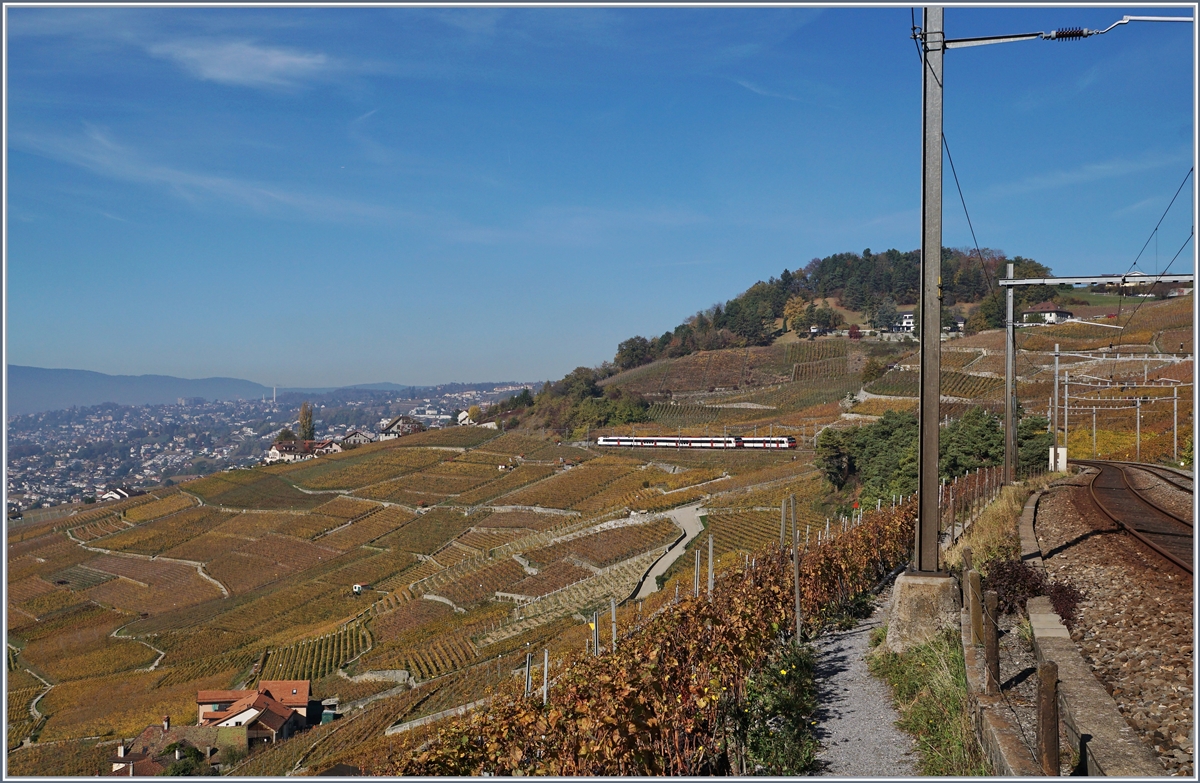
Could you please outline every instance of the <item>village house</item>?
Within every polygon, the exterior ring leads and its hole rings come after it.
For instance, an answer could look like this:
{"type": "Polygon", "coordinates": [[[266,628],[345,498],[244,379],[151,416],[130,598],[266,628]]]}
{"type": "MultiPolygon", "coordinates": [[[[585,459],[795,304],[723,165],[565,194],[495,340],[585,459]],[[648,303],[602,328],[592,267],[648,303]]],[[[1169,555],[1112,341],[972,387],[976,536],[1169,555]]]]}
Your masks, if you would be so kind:
{"type": "Polygon", "coordinates": [[[189,748],[193,748],[215,771],[219,771],[225,761],[220,754],[229,750],[243,756],[248,749],[247,728],[222,728],[214,726],[171,726],[170,716],[164,716],[161,724],[148,725],[127,747],[124,742],[118,745],[116,753],[110,757],[111,770],[107,774],[111,776],[145,776],[162,774],[172,763],[187,757],[189,748]]]}
{"type": "Polygon", "coordinates": [[[1023,317],[1024,323],[1040,323],[1053,324],[1060,323],[1072,317],[1072,313],[1063,309],[1053,302],[1045,301],[1025,310],[1023,317]]]}
{"type": "Polygon", "coordinates": [[[313,453],[316,455],[322,455],[335,453],[339,453],[343,450],[341,445],[330,439],[313,442],[313,453]]]}
{"type": "Polygon", "coordinates": [[[351,446],[364,445],[368,443],[374,442],[374,438],[368,434],[358,430],[352,430],[343,437],[341,442],[343,446],[351,446]]]}
{"type": "Polygon", "coordinates": [[[392,439],[422,431],[425,427],[420,422],[410,416],[402,415],[393,419],[380,429],[379,440],[385,440],[392,439]]]}

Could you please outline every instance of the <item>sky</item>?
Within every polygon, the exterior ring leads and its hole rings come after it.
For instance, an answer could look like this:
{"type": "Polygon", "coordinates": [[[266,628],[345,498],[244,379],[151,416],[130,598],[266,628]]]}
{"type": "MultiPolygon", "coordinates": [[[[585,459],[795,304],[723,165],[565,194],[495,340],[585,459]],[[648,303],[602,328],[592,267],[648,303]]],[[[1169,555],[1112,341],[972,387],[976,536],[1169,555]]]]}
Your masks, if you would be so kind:
{"type": "MultiPolygon", "coordinates": [[[[6,6],[6,348],[8,364],[189,377],[230,376],[283,387],[553,379],[612,358],[619,342],[638,333],[652,337],[761,280],[833,253],[919,247],[921,68],[910,7],[676,8],[127,8],[6,6]]],[[[1060,275],[1127,271],[1150,236],[1137,268],[1160,272],[1189,237],[1195,206],[1193,178],[1152,233],[1194,161],[1195,31],[1188,23],[1131,23],[1081,41],[1032,41],[947,52],[944,130],[979,246],[1039,260],[1060,275]]],[[[1190,8],[946,8],[947,38],[1108,26],[1126,14],[1190,16],[1190,8]]],[[[948,163],[945,167],[945,246],[966,247],[973,243],[948,163]]],[[[1188,243],[1171,270],[1191,271],[1195,245],[1188,243]]]]}

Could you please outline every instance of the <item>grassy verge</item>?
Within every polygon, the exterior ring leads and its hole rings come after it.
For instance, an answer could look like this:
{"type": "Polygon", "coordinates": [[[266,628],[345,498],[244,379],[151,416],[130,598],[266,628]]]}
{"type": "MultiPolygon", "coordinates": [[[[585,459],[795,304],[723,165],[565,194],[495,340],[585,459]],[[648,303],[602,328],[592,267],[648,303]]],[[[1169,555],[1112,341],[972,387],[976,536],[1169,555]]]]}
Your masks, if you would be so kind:
{"type": "Polygon", "coordinates": [[[983,564],[996,560],[1011,560],[1021,555],[1018,525],[1024,504],[1032,493],[1045,488],[1051,481],[1063,477],[1060,473],[1046,474],[1027,480],[1023,484],[1004,487],[997,499],[990,504],[959,540],[945,551],[943,561],[946,567],[955,572],[961,572],[963,546],[971,546],[974,564],[983,564]]]}
{"type": "Polygon", "coordinates": [[[871,642],[877,646],[868,659],[870,671],[891,685],[894,703],[901,718],[896,725],[916,738],[920,754],[919,773],[925,776],[983,776],[993,774],[975,736],[968,705],[965,667],[958,629],[948,629],[928,643],[899,655],[879,644],[884,634],[873,634],[871,642]]]}
{"type": "Polygon", "coordinates": [[[819,744],[811,732],[816,722],[811,717],[817,706],[814,675],[815,657],[813,650],[807,646],[797,647],[789,644],[782,646],[759,671],[752,674],[747,685],[744,705],[738,715],[738,734],[743,740],[746,751],[746,761],[742,774],[785,776],[803,775],[812,772],[819,744]]]}

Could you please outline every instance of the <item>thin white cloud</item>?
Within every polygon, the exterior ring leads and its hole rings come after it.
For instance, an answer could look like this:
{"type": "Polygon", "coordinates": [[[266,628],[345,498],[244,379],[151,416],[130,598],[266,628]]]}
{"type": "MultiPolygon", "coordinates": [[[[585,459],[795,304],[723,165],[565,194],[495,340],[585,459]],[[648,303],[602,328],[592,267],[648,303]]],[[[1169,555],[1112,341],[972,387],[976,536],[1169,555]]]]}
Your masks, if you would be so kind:
{"type": "Polygon", "coordinates": [[[15,148],[88,170],[98,175],[120,181],[138,183],[161,188],[192,204],[214,200],[252,209],[263,214],[292,215],[298,214],[309,218],[343,220],[402,218],[407,216],[393,209],[341,198],[310,194],[282,186],[219,175],[190,171],[146,160],[135,151],[114,141],[98,128],[86,126],[82,137],[69,138],[44,135],[23,134],[10,137],[10,144],[15,148]]]}
{"type": "Polygon", "coordinates": [[[1142,211],[1160,201],[1155,198],[1147,198],[1119,209],[1113,212],[1113,217],[1118,217],[1137,212],[1142,211]]]}
{"type": "Polygon", "coordinates": [[[331,58],[322,53],[304,52],[278,47],[261,46],[247,41],[181,40],[152,45],[148,49],[151,55],[172,61],[195,78],[231,85],[260,88],[293,88],[325,75],[337,65],[331,58]]]}
{"type": "Polygon", "coordinates": [[[1008,183],[999,183],[987,189],[987,195],[993,197],[1008,197],[1121,177],[1166,166],[1181,164],[1190,160],[1190,155],[1160,155],[1145,155],[1139,159],[1116,158],[1106,161],[1082,164],[1074,169],[1051,171],[1008,183]]]}
{"type": "Polygon", "coordinates": [[[790,95],[766,89],[746,80],[735,80],[737,84],[750,91],[756,94],[766,97],[778,98],[790,101],[800,101],[800,98],[790,95]]]}
{"type": "Polygon", "coordinates": [[[702,215],[682,209],[654,208],[643,210],[620,210],[586,207],[556,207],[541,208],[519,223],[502,227],[467,225],[447,228],[447,238],[467,243],[488,245],[527,244],[570,246],[589,246],[608,236],[643,229],[677,229],[702,223],[706,221],[702,215]]]}

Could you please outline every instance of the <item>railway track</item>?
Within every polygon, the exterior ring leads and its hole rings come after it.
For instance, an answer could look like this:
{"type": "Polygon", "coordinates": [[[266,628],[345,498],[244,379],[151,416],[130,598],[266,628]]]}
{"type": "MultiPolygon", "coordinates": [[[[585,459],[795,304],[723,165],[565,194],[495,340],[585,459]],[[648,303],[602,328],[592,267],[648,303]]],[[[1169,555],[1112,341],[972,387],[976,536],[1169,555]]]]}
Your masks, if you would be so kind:
{"type": "MultiPolygon", "coordinates": [[[[1152,473],[1162,479],[1169,480],[1151,468],[1158,468],[1139,464],[1086,460],[1074,460],[1077,464],[1090,466],[1098,471],[1089,483],[1089,492],[1096,506],[1102,513],[1136,538],[1188,574],[1193,574],[1193,523],[1157,505],[1133,486],[1128,475],[1130,471],[1141,470],[1152,473]]],[[[1190,493],[1192,489],[1169,479],[1173,485],[1190,493]]]]}

